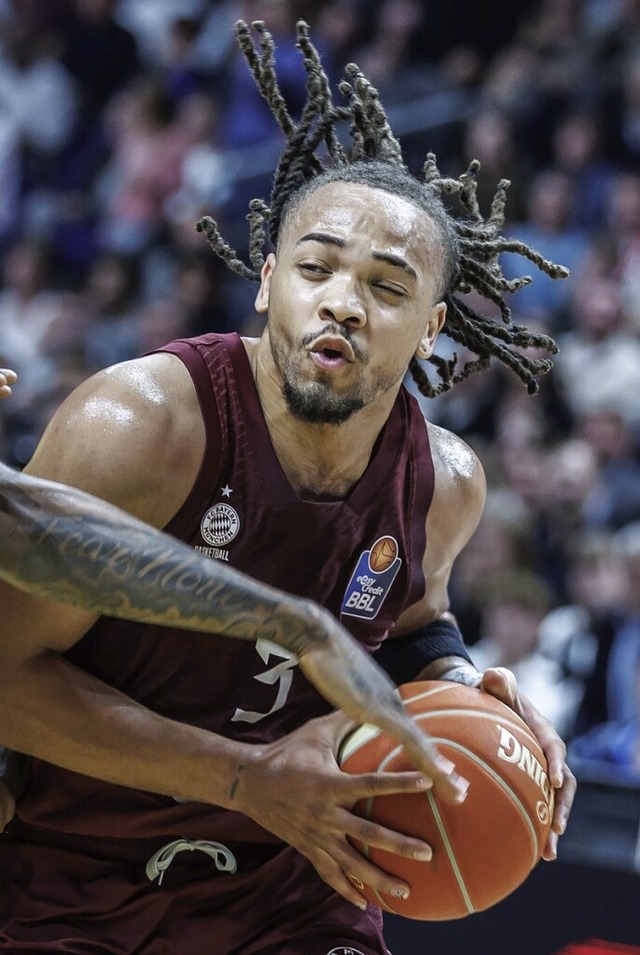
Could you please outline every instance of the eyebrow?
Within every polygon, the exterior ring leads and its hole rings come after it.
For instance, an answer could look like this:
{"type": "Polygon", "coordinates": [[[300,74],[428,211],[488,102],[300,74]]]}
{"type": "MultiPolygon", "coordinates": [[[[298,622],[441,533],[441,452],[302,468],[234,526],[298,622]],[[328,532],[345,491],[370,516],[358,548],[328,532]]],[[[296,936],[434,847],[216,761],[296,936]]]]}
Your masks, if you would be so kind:
{"type": "MultiPolygon", "coordinates": [[[[414,268],[403,258],[394,254],[385,252],[374,251],[371,252],[373,259],[385,262],[397,268],[400,268],[413,278],[417,280],[418,276],[414,268]]],[[[328,233],[318,232],[310,232],[301,237],[296,243],[296,246],[308,241],[312,241],[343,248],[346,246],[346,241],[339,237],[328,233]]]]}

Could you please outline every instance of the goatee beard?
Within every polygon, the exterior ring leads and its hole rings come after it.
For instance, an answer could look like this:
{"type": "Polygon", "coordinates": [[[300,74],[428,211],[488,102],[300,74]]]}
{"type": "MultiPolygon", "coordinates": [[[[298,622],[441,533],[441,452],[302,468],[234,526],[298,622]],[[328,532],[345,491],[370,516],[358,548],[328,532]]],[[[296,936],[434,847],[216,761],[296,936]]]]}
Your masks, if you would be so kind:
{"type": "Polygon", "coordinates": [[[354,414],[362,409],[365,403],[361,397],[340,397],[330,393],[321,385],[312,385],[303,390],[297,389],[289,382],[285,381],[283,385],[283,395],[288,409],[295,418],[306,423],[315,424],[325,424],[338,426],[345,422],[354,414]]]}

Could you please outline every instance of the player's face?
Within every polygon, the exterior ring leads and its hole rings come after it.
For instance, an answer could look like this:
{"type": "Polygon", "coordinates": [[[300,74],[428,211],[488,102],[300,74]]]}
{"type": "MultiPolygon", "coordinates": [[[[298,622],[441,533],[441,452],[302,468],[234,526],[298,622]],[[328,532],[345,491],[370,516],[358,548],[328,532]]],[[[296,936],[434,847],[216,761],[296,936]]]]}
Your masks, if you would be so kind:
{"type": "Polygon", "coordinates": [[[445,315],[445,304],[436,302],[437,276],[434,271],[436,230],[426,213],[400,197],[366,186],[347,183],[331,183],[317,189],[292,212],[280,240],[277,256],[268,255],[255,307],[269,316],[268,331],[271,353],[290,409],[297,417],[310,422],[338,424],[383,395],[394,398],[414,353],[423,359],[430,355],[445,315]]]}

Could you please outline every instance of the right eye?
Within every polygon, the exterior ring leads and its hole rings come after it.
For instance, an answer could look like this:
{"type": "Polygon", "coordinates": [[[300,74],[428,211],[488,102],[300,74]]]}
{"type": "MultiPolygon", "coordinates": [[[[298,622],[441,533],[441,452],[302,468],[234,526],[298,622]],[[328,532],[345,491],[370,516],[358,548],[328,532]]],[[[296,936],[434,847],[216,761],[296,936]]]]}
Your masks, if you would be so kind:
{"type": "Polygon", "coordinates": [[[319,275],[328,274],[328,270],[323,266],[317,263],[311,262],[301,262],[299,265],[299,269],[306,274],[319,275]]]}

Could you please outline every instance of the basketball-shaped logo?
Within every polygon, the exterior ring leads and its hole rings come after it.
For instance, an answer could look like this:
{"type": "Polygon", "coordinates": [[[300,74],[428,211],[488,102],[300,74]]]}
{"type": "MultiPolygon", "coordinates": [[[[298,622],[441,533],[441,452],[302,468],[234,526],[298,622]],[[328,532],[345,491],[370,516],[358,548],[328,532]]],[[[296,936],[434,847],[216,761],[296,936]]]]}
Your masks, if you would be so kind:
{"type": "Polygon", "coordinates": [[[369,556],[369,564],[372,571],[376,573],[381,573],[387,570],[393,563],[398,555],[398,545],[395,539],[389,536],[383,536],[376,541],[372,547],[369,556]]]}

